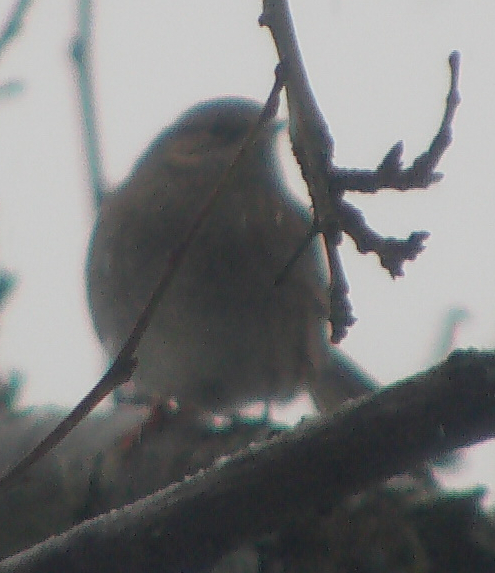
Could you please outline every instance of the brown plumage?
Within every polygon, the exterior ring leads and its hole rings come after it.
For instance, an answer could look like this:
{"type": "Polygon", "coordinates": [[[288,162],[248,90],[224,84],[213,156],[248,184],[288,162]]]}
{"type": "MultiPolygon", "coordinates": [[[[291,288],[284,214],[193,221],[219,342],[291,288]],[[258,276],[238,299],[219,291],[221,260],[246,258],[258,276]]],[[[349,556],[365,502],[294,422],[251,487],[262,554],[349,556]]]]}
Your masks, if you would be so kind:
{"type": "MultiPolygon", "coordinates": [[[[278,165],[275,146],[280,124],[273,120],[253,147],[236,167],[234,181],[224,192],[194,241],[155,314],[137,352],[139,364],[134,377],[140,393],[178,398],[181,404],[189,403],[208,410],[218,410],[256,398],[286,397],[303,384],[321,376],[333,353],[327,342],[328,286],[318,246],[309,248],[278,287],[272,283],[303,240],[311,224],[309,213],[286,188],[278,165]]],[[[115,193],[109,193],[102,204],[90,248],[87,267],[89,300],[96,329],[108,353],[113,357],[125,341],[160,278],[169,252],[176,246],[231,163],[262,110],[260,104],[246,99],[225,98],[202,103],[188,110],[149,147],[128,178],[115,193]]],[[[349,393],[339,390],[335,392],[339,402],[349,393]]]]}

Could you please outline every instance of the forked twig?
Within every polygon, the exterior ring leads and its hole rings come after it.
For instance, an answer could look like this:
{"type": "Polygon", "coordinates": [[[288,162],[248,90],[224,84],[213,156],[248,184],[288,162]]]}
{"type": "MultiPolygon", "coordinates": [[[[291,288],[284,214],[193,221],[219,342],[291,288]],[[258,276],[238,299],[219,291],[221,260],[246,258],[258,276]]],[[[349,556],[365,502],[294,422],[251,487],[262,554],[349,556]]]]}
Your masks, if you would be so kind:
{"type": "MultiPolygon", "coordinates": [[[[407,240],[382,237],[368,226],[361,212],[342,199],[346,191],[356,191],[374,193],[383,188],[391,188],[403,191],[415,188],[425,188],[441,179],[442,175],[434,170],[452,139],[452,122],[460,99],[458,88],[460,55],[455,51],[450,55],[451,82],[442,123],[428,150],[417,158],[409,168],[403,170],[401,160],[403,145],[401,141],[392,147],[376,170],[354,170],[340,169],[333,164],[334,141],[310,87],[300,52],[287,0],[264,0],[260,24],[269,28],[281,60],[287,68],[287,80],[286,85],[289,113],[289,128],[294,156],[299,164],[314,207],[314,228],[319,230],[324,236],[331,276],[329,320],[332,326],[332,341],[336,343],[346,336],[348,328],[355,322],[348,293],[349,289],[338,251],[343,231],[352,238],[361,253],[376,252],[382,265],[394,277],[403,275],[403,263],[407,260],[413,260],[424,248],[423,242],[429,236],[426,231],[413,232],[407,240]]],[[[303,245],[289,260],[287,267],[291,266],[304,247],[303,245]]],[[[279,277],[278,282],[288,273],[286,268],[279,277]]]]}

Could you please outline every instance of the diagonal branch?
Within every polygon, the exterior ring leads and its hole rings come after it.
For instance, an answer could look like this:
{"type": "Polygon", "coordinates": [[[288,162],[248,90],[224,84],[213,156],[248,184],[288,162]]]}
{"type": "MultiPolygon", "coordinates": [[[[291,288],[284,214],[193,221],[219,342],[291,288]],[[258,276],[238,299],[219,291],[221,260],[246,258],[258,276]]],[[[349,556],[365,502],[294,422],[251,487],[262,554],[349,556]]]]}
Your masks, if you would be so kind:
{"type": "Polygon", "coordinates": [[[12,9],[10,14],[6,22],[0,31],[0,56],[4,53],[9,43],[13,41],[20,32],[22,28],[27,11],[32,3],[32,0],[19,0],[12,9]]]}
{"type": "Polygon", "coordinates": [[[184,259],[191,243],[206,222],[218,199],[225,190],[230,188],[231,180],[235,175],[236,166],[256,143],[259,134],[276,114],[279,106],[279,96],[284,84],[283,67],[277,66],[274,85],[262,111],[257,124],[246,138],[230,166],[224,173],[183,238],[176,248],[170,253],[161,278],[127,340],[108,370],[96,385],[45,439],[0,478],[0,490],[11,486],[18,482],[28,468],[62,441],[72,429],[94,409],[110,392],[129,379],[137,364],[134,354],[145,332],[158,305],[184,259]]]}
{"type": "Polygon", "coordinates": [[[20,573],[63,570],[67,572],[112,571],[158,571],[169,572],[207,570],[224,554],[244,542],[257,539],[301,518],[301,508],[309,516],[330,512],[342,499],[447,451],[495,436],[495,354],[486,352],[456,351],[442,364],[364,399],[354,401],[331,418],[304,424],[265,443],[251,446],[232,457],[221,459],[212,467],[133,504],[83,523],[60,536],[53,538],[0,563],[0,572],[20,573]]]}

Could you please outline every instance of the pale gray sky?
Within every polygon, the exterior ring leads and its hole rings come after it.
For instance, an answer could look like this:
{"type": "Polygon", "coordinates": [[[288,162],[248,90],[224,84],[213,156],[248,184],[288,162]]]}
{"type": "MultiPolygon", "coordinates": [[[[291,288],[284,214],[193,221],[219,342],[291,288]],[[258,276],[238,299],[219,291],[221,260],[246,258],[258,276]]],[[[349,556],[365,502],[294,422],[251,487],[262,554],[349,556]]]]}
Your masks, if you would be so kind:
{"type": "MultiPolygon", "coordinates": [[[[405,237],[413,230],[430,230],[427,248],[417,261],[406,265],[406,276],[393,282],[372,256],[358,256],[349,243],[342,248],[357,322],[341,347],[384,384],[426,368],[444,315],[453,305],[467,308],[471,318],[459,328],[458,346],[494,347],[495,340],[493,186],[495,178],[495,102],[494,48],[495,2],[487,0],[395,0],[308,0],[291,4],[311,82],[336,140],[336,161],[341,166],[374,167],[396,140],[404,139],[406,162],[426,148],[439,124],[449,81],[447,59],[453,48],[462,52],[461,91],[463,100],[454,126],[454,143],[439,166],[446,178],[427,191],[387,192],[371,197],[349,197],[363,209],[368,220],[381,234],[405,237]]],[[[55,402],[72,406],[94,383],[105,367],[85,310],[83,278],[84,253],[91,225],[91,208],[80,135],[79,110],[68,44],[75,32],[76,1],[37,0],[30,10],[22,32],[0,59],[0,83],[16,78],[23,82],[24,92],[8,100],[0,100],[0,265],[17,274],[20,283],[1,319],[0,369],[20,368],[27,378],[24,404],[55,402]]],[[[270,90],[276,58],[268,31],[256,25],[262,2],[241,0],[192,0],[183,3],[159,0],[108,0],[94,3],[95,42],[93,58],[104,167],[110,184],[118,183],[153,136],[191,103],[221,94],[242,94],[264,99],[270,90]]],[[[482,448],[477,465],[492,475],[495,469],[482,448]]],[[[4,20],[14,1],[0,0],[0,20],[4,20]]],[[[300,187],[297,170],[287,158],[291,183],[300,187]]]]}

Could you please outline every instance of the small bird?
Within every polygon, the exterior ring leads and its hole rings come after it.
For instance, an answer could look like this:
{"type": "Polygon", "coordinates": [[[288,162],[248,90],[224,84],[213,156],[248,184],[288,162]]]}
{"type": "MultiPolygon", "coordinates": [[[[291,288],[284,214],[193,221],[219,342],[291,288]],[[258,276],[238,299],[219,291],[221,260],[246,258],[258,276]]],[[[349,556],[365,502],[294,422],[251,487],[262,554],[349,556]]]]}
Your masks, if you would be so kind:
{"type": "MultiPolygon", "coordinates": [[[[309,210],[287,189],[277,158],[277,139],[283,123],[273,118],[233,168],[232,177],[192,243],[166,291],[137,350],[138,365],[133,377],[138,393],[167,401],[170,397],[208,412],[216,412],[257,399],[288,398],[298,389],[321,378],[335,354],[328,341],[328,277],[318,240],[312,243],[289,270],[279,285],[274,283],[305,238],[312,225],[309,210]]],[[[186,111],[149,146],[129,176],[115,192],[105,194],[90,243],[87,265],[88,297],[95,328],[111,359],[122,347],[160,279],[170,252],[178,245],[211,194],[233,162],[244,141],[257,122],[263,105],[248,98],[224,98],[200,103],[186,111]]],[[[335,404],[362,391],[335,385],[335,404]]]]}

